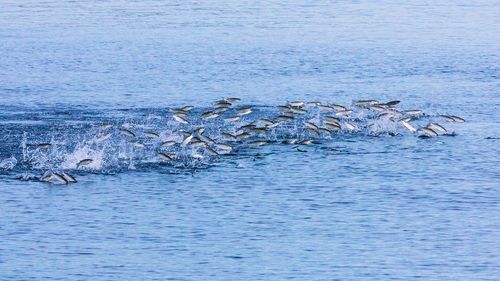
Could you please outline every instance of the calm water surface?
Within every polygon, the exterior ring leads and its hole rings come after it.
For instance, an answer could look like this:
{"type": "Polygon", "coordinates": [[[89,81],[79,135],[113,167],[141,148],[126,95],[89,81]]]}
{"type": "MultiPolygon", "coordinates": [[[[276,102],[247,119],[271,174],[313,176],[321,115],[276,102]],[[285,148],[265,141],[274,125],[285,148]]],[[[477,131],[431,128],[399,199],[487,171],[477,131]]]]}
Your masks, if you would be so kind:
{"type": "Polygon", "coordinates": [[[0,280],[284,280],[497,280],[500,275],[500,113],[500,35],[499,2],[491,1],[392,2],[268,1],[9,1],[0,1],[0,280]],[[231,96],[242,97],[241,105],[256,106],[258,116],[268,116],[272,106],[295,100],[310,100],[350,105],[354,99],[401,100],[402,109],[421,108],[434,117],[437,113],[464,116],[466,124],[439,122],[456,135],[422,139],[400,129],[388,128],[381,135],[363,131],[340,134],[300,149],[277,142],[258,148],[238,150],[235,154],[199,165],[168,166],[149,161],[146,151],[121,149],[121,141],[96,152],[81,146],[96,134],[92,129],[106,121],[117,126],[128,124],[158,129],[167,123],[168,108],[190,104],[207,109],[214,100],[231,96]],[[50,168],[69,168],[80,182],[71,185],[45,184],[34,179],[50,168]],[[73,171],[68,153],[80,157],[104,151],[95,169],[73,171]],[[46,154],[26,149],[26,145],[49,140],[59,145],[46,154]]]}

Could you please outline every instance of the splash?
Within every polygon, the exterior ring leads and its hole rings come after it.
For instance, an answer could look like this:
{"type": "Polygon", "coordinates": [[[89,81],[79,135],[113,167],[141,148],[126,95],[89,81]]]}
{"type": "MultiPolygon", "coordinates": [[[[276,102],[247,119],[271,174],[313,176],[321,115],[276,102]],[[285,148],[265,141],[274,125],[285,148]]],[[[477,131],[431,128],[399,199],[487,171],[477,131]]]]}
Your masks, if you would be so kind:
{"type": "Polygon", "coordinates": [[[156,168],[169,168],[182,169],[205,168],[225,158],[267,145],[290,145],[294,147],[327,143],[349,137],[377,136],[382,137],[433,137],[455,135],[437,123],[441,121],[460,123],[465,120],[457,116],[428,114],[419,109],[405,110],[397,108],[399,101],[383,103],[376,101],[355,101],[349,106],[311,102],[292,102],[278,106],[239,105],[239,99],[230,98],[216,102],[213,107],[195,108],[189,105],[182,108],[158,109],[122,110],[118,112],[100,112],[92,113],[77,111],[61,116],[51,117],[51,121],[28,127],[17,126],[12,129],[17,132],[11,146],[19,150],[16,155],[1,161],[0,169],[9,170],[18,169],[22,179],[33,180],[32,173],[40,175],[38,179],[51,181],[55,178],[64,184],[65,179],[57,177],[69,172],[110,174],[128,170],[156,168]]]}

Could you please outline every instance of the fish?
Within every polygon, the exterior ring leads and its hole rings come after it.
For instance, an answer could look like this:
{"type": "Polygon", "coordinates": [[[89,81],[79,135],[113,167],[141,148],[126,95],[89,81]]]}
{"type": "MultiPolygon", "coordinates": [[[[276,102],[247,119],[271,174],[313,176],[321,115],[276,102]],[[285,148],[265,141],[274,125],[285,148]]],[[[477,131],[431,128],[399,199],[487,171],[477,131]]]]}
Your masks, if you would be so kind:
{"type": "Polygon", "coordinates": [[[249,114],[252,112],[252,108],[248,108],[250,107],[246,108],[242,108],[238,110],[238,114],[241,116],[249,114]]]}
{"type": "Polygon", "coordinates": [[[224,119],[226,122],[235,122],[239,120],[240,120],[241,117],[239,116],[234,116],[224,119]]]}
{"type": "Polygon", "coordinates": [[[162,146],[167,147],[169,147],[175,145],[176,143],[175,141],[169,140],[171,141],[166,141],[162,143],[162,146]]]}
{"type": "Polygon", "coordinates": [[[146,131],[148,132],[144,132],[144,135],[147,137],[154,138],[158,138],[161,136],[157,133],[152,131],[146,131]]]}
{"type": "Polygon", "coordinates": [[[334,107],[327,105],[318,105],[317,107],[322,110],[327,111],[335,111],[334,107]]]}
{"type": "Polygon", "coordinates": [[[215,146],[219,149],[229,151],[233,150],[233,147],[229,145],[221,143],[216,143],[215,146]]]}
{"type": "Polygon", "coordinates": [[[275,128],[281,124],[281,122],[279,121],[268,125],[266,125],[266,128],[269,129],[275,128]]]}
{"type": "Polygon", "coordinates": [[[225,139],[229,141],[237,141],[237,137],[231,134],[227,133],[221,133],[221,136],[225,139]]]}
{"type": "Polygon", "coordinates": [[[352,114],[352,110],[340,110],[342,111],[338,111],[336,114],[336,116],[348,116],[351,112],[352,114]]]}
{"type": "Polygon", "coordinates": [[[190,143],[191,147],[205,147],[208,145],[205,142],[201,141],[193,141],[190,143]]]}
{"type": "Polygon", "coordinates": [[[340,122],[340,119],[336,117],[330,116],[323,116],[323,119],[325,122],[338,123],[340,122]]]}
{"type": "Polygon", "coordinates": [[[206,120],[215,118],[219,116],[219,114],[212,111],[210,111],[203,113],[201,116],[202,118],[206,120]]]}
{"type": "Polygon", "coordinates": [[[85,158],[87,159],[84,159],[78,162],[76,166],[78,167],[83,166],[85,166],[91,164],[94,160],[89,158],[85,158]]]}
{"type": "Polygon", "coordinates": [[[249,132],[256,134],[263,134],[267,132],[267,128],[252,128],[248,130],[251,131],[249,132]]]}
{"type": "Polygon", "coordinates": [[[301,141],[298,143],[302,145],[307,145],[312,144],[312,141],[309,139],[305,139],[301,141]]]}
{"type": "Polygon", "coordinates": [[[317,130],[321,133],[328,135],[332,134],[332,131],[328,129],[324,128],[320,128],[317,130]]]}
{"type": "Polygon", "coordinates": [[[50,174],[46,174],[41,177],[40,180],[43,182],[49,182],[53,179],[53,175],[51,172],[50,174]]]}
{"type": "Polygon", "coordinates": [[[185,106],[181,108],[182,111],[187,112],[191,111],[194,107],[194,106],[187,105],[189,106],[185,106]]]}
{"type": "Polygon", "coordinates": [[[306,128],[306,132],[307,131],[311,134],[316,136],[317,137],[321,136],[320,135],[320,133],[318,129],[308,128],[306,128]]]}
{"type": "Polygon", "coordinates": [[[378,111],[383,111],[387,109],[387,106],[386,106],[382,104],[376,104],[371,106],[368,108],[378,111]]]}
{"type": "Polygon", "coordinates": [[[420,115],[424,112],[422,110],[418,109],[414,109],[412,110],[404,110],[403,113],[407,115],[416,116],[420,115]]]}
{"type": "Polygon", "coordinates": [[[289,110],[293,113],[298,114],[306,114],[308,111],[304,109],[300,108],[292,108],[289,110]]]}
{"type": "Polygon", "coordinates": [[[191,134],[185,138],[182,143],[183,146],[185,146],[193,139],[194,135],[192,134],[191,134]]]}
{"type": "Polygon", "coordinates": [[[288,103],[289,106],[294,107],[300,107],[304,106],[305,103],[302,101],[296,101],[288,103]]]}
{"type": "Polygon", "coordinates": [[[465,119],[461,117],[453,115],[441,115],[441,117],[445,118],[446,121],[451,122],[464,123],[465,121],[465,119]]]}
{"type": "Polygon", "coordinates": [[[299,141],[296,139],[287,139],[283,141],[283,143],[288,144],[295,144],[299,141]]]}
{"type": "Polygon", "coordinates": [[[136,135],[131,131],[127,129],[123,128],[119,130],[120,134],[124,135],[125,136],[132,137],[136,137],[136,135]]]}
{"type": "Polygon", "coordinates": [[[95,141],[98,142],[102,142],[111,138],[112,134],[110,133],[107,134],[97,138],[95,141]]]}
{"type": "Polygon", "coordinates": [[[417,131],[420,137],[437,137],[438,135],[435,131],[429,128],[425,128],[425,127],[423,128],[419,128],[417,131]]]}
{"type": "Polygon", "coordinates": [[[294,120],[294,117],[286,115],[281,115],[277,117],[276,120],[280,122],[286,122],[294,120]]]}
{"type": "Polygon", "coordinates": [[[413,133],[417,131],[417,130],[410,122],[409,124],[409,120],[405,119],[401,119],[403,120],[398,121],[411,132],[413,133]]]}
{"type": "Polygon", "coordinates": [[[179,123],[184,124],[189,124],[189,123],[185,118],[178,115],[179,114],[174,114],[173,117],[174,120],[179,123]]]}
{"type": "Polygon", "coordinates": [[[204,133],[205,129],[205,127],[199,127],[197,128],[193,131],[193,132],[200,135],[204,133]]]}
{"type": "Polygon", "coordinates": [[[400,101],[398,100],[395,100],[391,101],[384,103],[384,105],[389,106],[391,107],[396,105],[400,103],[400,101]]]}
{"type": "Polygon", "coordinates": [[[256,141],[252,141],[248,143],[248,145],[253,146],[261,146],[267,144],[268,142],[264,140],[254,140],[256,141]]]}
{"type": "Polygon", "coordinates": [[[52,147],[52,144],[50,143],[40,143],[36,145],[39,149],[40,148],[44,149],[52,147]]]}
{"type": "Polygon", "coordinates": [[[211,112],[219,114],[224,112],[228,110],[228,108],[226,107],[218,107],[216,108],[211,112]]]}
{"type": "Polygon", "coordinates": [[[319,127],[313,123],[308,121],[304,121],[303,123],[306,127],[311,129],[318,130],[319,127]]]}
{"type": "Polygon", "coordinates": [[[249,123],[251,124],[248,124],[238,127],[237,130],[247,130],[251,129],[256,128],[256,125],[249,123]]]}
{"type": "Polygon", "coordinates": [[[426,127],[435,131],[436,132],[447,133],[447,130],[442,126],[436,123],[428,123],[426,127]]]}
{"type": "Polygon", "coordinates": [[[175,158],[173,157],[172,156],[162,152],[159,152],[158,155],[162,160],[167,161],[171,161],[175,158]]]}
{"type": "Polygon", "coordinates": [[[310,101],[311,102],[306,102],[305,105],[311,107],[316,107],[322,104],[320,102],[310,101]]]}
{"type": "Polygon", "coordinates": [[[339,123],[335,122],[336,123],[326,121],[324,123],[323,121],[323,126],[328,129],[333,130],[339,130],[341,129],[341,125],[339,123]]]}
{"type": "MultiPolygon", "coordinates": [[[[330,106],[336,111],[348,111],[348,109],[344,106],[337,104],[331,104],[330,106]]],[[[351,111],[352,113],[352,110],[351,111]]]]}
{"type": "Polygon", "coordinates": [[[214,144],[215,142],[214,140],[207,136],[201,135],[198,136],[199,139],[207,144],[214,144]]]}
{"type": "Polygon", "coordinates": [[[68,184],[69,183],[67,179],[63,176],[57,173],[53,173],[53,177],[59,181],[64,184],[68,184]]]}
{"type": "Polygon", "coordinates": [[[365,108],[379,103],[379,101],[375,100],[357,100],[359,101],[355,101],[354,104],[355,106],[365,108]]]}
{"type": "Polygon", "coordinates": [[[344,127],[351,131],[352,131],[356,130],[356,126],[348,122],[344,122],[344,127]]]}
{"type": "Polygon", "coordinates": [[[76,183],[77,181],[75,177],[66,172],[63,172],[62,175],[66,180],[69,183],[76,183]]]}
{"type": "Polygon", "coordinates": [[[226,98],[225,100],[230,103],[232,103],[236,102],[241,101],[241,99],[236,97],[229,97],[231,98],[226,98]]]}
{"type": "Polygon", "coordinates": [[[209,154],[213,156],[215,156],[219,155],[219,153],[211,148],[207,146],[206,148],[205,146],[205,151],[209,154]]]}
{"type": "Polygon", "coordinates": [[[243,132],[237,135],[236,136],[237,139],[240,140],[246,139],[252,136],[250,133],[246,132],[243,132]]]}

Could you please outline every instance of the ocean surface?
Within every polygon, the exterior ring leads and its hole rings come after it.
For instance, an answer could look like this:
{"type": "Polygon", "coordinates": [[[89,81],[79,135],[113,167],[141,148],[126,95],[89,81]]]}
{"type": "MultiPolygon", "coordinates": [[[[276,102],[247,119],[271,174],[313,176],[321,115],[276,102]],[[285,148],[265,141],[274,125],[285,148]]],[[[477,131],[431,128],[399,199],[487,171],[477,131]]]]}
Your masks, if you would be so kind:
{"type": "Polygon", "coordinates": [[[500,5],[498,1],[279,1],[22,1],[4,0],[0,2],[0,280],[468,280],[498,280],[500,272],[500,5]],[[353,112],[317,108],[317,103],[287,109],[296,111],[293,120],[277,123],[282,105],[296,101],[319,102],[323,105],[341,105],[353,112]],[[248,139],[227,140],[249,122],[269,119],[277,125],[259,124],[248,139]],[[201,117],[217,107],[216,101],[231,97],[241,98],[213,118],[201,117]],[[356,106],[358,100],[400,101],[384,109],[356,106]],[[431,121],[447,128],[436,137],[423,137],[422,130],[431,121]],[[340,128],[315,133],[314,126],[324,126],[328,115],[338,118],[340,128]],[[181,116],[189,125],[174,119],[175,109],[189,105],[195,108],[181,116]],[[70,184],[49,175],[67,172],[78,180],[70,184]],[[194,139],[204,137],[214,140],[210,150],[194,139]],[[405,117],[420,132],[412,132],[403,125],[405,117]],[[465,122],[454,122],[442,114],[463,117],[465,122]],[[192,133],[198,127],[205,127],[204,133],[192,133]],[[240,116],[234,123],[224,119],[240,116]],[[245,107],[253,111],[243,116],[245,107]]]}

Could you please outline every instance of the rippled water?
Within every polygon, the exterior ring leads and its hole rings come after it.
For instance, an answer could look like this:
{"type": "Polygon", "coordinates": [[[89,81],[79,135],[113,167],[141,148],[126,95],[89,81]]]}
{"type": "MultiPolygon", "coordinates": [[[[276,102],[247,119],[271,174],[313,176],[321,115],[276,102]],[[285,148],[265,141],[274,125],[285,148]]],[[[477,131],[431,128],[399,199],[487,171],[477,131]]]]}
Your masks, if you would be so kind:
{"type": "Polygon", "coordinates": [[[496,280],[500,273],[500,194],[500,149],[499,18],[497,1],[423,3],[294,1],[290,2],[228,1],[111,1],[2,1],[0,13],[0,280],[67,279],[280,280],[284,279],[317,280],[399,279],[404,280],[496,280]],[[219,156],[196,150],[204,159],[196,159],[187,147],[162,148],[160,143],[173,138],[182,142],[184,134],[172,136],[172,132],[207,125],[207,135],[222,143],[221,132],[237,133],[235,127],[260,118],[276,118],[280,113],[274,106],[297,100],[342,104],[356,111],[340,121],[355,124],[356,130],[345,129],[318,137],[305,130],[303,120],[320,125],[326,113],[315,108],[291,122],[246,141],[234,143],[235,149],[219,156]],[[433,121],[445,126],[452,135],[421,139],[394,120],[378,120],[378,112],[356,108],[351,102],[358,99],[401,100],[398,109],[423,109],[426,115],[412,122],[418,127],[433,121]],[[205,121],[198,116],[213,107],[213,101],[234,95],[243,99],[221,118],[238,114],[234,110],[251,105],[255,110],[233,125],[218,118],[205,121]],[[68,171],[79,180],[74,184],[42,183],[39,179],[46,171],[68,171]],[[192,125],[178,124],[172,118],[172,109],[188,104],[196,106],[188,118],[192,125]],[[129,137],[120,134],[119,128],[131,129],[145,148],[133,146],[129,137]],[[165,164],[157,155],[159,149],[181,156],[165,164]],[[464,116],[466,123],[446,122],[439,114],[464,116]],[[281,143],[288,139],[313,139],[311,145],[293,145],[281,143]],[[249,140],[264,139],[271,142],[261,147],[248,147],[249,140]],[[149,129],[161,133],[158,139],[143,136],[149,129]],[[76,166],[85,157],[96,159],[91,165],[76,166]],[[50,149],[36,146],[50,141],[50,149]],[[110,140],[96,141],[111,132],[110,140]],[[114,125],[103,131],[101,124],[114,125]]]}

